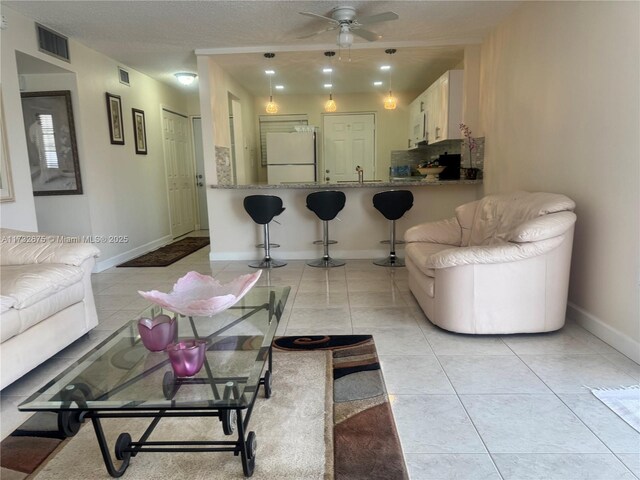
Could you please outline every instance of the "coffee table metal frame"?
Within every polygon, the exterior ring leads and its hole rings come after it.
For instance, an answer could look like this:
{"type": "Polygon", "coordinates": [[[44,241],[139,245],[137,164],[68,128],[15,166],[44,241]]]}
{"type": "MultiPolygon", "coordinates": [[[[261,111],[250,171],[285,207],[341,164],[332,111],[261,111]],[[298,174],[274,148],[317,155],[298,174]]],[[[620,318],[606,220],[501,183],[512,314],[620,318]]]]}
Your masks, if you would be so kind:
{"type": "MultiPolygon", "coordinates": [[[[169,409],[144,409],[122,406],[112,408],[87,406],[86,399],[89,387],[82,384],[68,385],[60,394],[64,401],[61,407],[48,410],[43,408],[30,408],[28,404],[39,396],[40,392],[35,393],[18,408],[23,411],[52,411],[58,414],[58,426],[66,436],[75,436],[84,420],[91,419],[104,463],[109,475],[116,478],[122,476],[128,468],[131,458],[143,452],[231,452],[236,456],[240,455],[245,477],[251,477],[254,471],[256,456],[256,436],[253,431],[247,432],[249,423],[258,392],[262,385],[266,399],[271,396],[272,361],[271,338],[267,347],[261,347],[257,356],[264,361],[260,378],[256,386],[246,385],[242,395],[246,398],[249,393],[251,397],[241,405],[217,405],[213,407],[173,407],[169,409]],[[237,439],[228,441],[147,441],[161,420],[168,417],[218,417],[225,435],[232,435],[237,429],[237,439]],[[119,435],[114,446],[115,459],[120,461],[119,466],[113,461],[100,419],[114,418],[152,418],[151,423],[137,441],[133,441],[129,433],[124,432],[119,435]]],[[[247,379],[235,377],[214,377],[207,359],[205,358],[206,377],[190,378],[175,378],[171,372],[166,372],[163,379],[163,392],[167,400],[171,400],[183,384],[210,384],[215,400],[231,400],[239,398],[238,382],[247,379]],[[225,384],[221,399],[215,385],[225,384]]],[[[242,309],[250,311],[209,336],[199,337],[193,317],[187,317],[196,338],[211,339],[261,311],[267,310],[270,324],[275,319],[279,322],[289,290],[287,286],[284,297],[276,304],[275,292],[270,291],[268,303],[255,306],[230,307],[233,309],[242,309]]],[[[168,359],[145,371],[101,396],[106,398],[132,385],[151,370],[158,370],[169,363],[168,359]]],[[[128,325],[125,325],[97,347],[104,345],[128,325]]],[[[62,378],[72,366],[56,378],[62,378]]],[[[79,363],[91,354],[87,354],[79,363]]],[[[267,287],[253,287],[257,289],[267,287]]]]}

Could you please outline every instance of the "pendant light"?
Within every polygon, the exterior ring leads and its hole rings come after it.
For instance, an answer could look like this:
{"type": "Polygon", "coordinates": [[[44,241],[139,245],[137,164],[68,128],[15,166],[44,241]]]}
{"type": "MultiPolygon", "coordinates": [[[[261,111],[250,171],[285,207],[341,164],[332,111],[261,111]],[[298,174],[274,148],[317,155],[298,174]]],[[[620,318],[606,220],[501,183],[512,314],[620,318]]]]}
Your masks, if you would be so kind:
{"type": "MultiPolygon", "coordinates": [[[[275,73],[274,69],[265,71],[269,78],[269,88],[270,96],[269,101],[266,106],[266,113],[273,114],[278,113],[278,105],[273,101],[272,88],[272,77],[275,73]]],[[[264,58],[271,59],[275,57],[275,53],[264,53],[264,58]]]]}
{"type": "MultiPolygon", "coordinates": [[[[384,98],[384,108],[388,110],[392,110],[396,109],[397,103],[397,99],[393,96],[391,86],[391,68],[389,68],[389,91],[388,95],[384,98]]],[[[388,49],[384,51],[387,54],[392,55],[396,53],[396,49],[388,49]]]]}
{"type": "Polygon", "coordinates": [[[330,59],[331,63],[331,67],[329,72],[330,78],[329,84],[331,85],[330,89],[329,100],[328,99],[324,106],[325,111],[330,113],[336,111],[337,107],[336,103],[332,97],[332,73],[333,69],[332,62],[332,58],[336,53],[333,51],[327,51],[323,54],[330,59]]]}

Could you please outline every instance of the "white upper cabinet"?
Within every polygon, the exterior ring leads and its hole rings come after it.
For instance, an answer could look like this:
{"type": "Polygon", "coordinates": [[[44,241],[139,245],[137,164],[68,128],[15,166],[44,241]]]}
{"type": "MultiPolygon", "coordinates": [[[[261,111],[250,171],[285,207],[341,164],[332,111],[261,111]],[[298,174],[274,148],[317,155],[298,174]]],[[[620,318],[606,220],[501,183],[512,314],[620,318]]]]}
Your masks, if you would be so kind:
{"type": "Polygon", "coordinates": [[[409,124],[408,147],[409,149],[416,148],[420,142],[427,142],[426,133],[426,99],[425,92],[412,102],[409,107],[409,113],[410,119],[409,124]]]}
{"type": "Polygon", "coordinates": [[[415,100],[410,105],[410,115],[409,148],[415,148],[419,142],[426,142],[432,144],[447,140],[458,139],[462,138],[459,126],[462,119],[463,70],[451,70],[446,72],[415,100]]]}

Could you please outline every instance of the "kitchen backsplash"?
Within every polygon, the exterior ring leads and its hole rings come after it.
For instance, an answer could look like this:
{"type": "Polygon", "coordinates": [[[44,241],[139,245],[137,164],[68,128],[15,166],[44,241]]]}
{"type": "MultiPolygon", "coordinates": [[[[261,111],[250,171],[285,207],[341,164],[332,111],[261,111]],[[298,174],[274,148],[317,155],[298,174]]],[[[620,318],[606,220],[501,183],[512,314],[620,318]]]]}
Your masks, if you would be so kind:
{"type": "MultiPolygon", "coordinates": [[[[460,140],[452,140],[439,143],[435,145],[425,145],[416,149],[391,151],[391,157],[390,161],[391,169],[391,176],[406,176],[410,168],[411,174],[417,174],[416,168],[420,163],[437,160],[439,156],[446,153],[453,154],[462,154],[461,161],[461,167],[466,168],[469,166],[469,152],[464,142],[460,140]]],[[[484,137],[475,138],[477,144],[477,148],[474,152],[473,167],[483,170],[484,154],[484,137]]]]}

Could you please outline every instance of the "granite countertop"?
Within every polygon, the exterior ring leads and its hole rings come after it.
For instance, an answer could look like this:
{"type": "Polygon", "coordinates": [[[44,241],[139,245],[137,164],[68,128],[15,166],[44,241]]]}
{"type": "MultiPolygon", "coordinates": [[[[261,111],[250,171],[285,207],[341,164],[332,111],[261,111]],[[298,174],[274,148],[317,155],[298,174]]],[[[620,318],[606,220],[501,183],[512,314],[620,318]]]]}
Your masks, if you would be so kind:
{"type": "Polygon", "coordinates": [[[482,184],[482,179],[472,180],[448,180],[428,182],[421,179],[409,179],[401,179],[385,181],[366,181],[362,183],[355,182],[324,183],[318,182],[298,183],[272,184],[253,184],[241,185],[225,184],[209,185],[209,188],[218,189],[326,189],[355,188],[368,188],[408,186],[417,187],[424,187],[454,185],[477,185],[482,184]]]}

